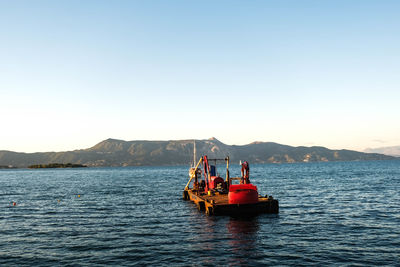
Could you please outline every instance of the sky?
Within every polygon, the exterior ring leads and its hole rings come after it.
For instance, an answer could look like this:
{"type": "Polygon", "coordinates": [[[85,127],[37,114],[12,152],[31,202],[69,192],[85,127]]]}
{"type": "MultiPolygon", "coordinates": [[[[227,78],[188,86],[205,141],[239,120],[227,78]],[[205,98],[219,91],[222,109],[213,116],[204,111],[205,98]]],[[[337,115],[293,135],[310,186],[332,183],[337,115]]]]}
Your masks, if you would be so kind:
{"type": "Polygon", "coordinates": [[[127,140],[168,140],[216,138],[226,144],[244,145],[255,141],[274,142],[294,146],[323,146],[333,149],[363,150],[369,148],[400,145],[400,1],[377,1],[332,1],[290,0],[214,1],[121,1],[80,0],[40,1],[0,1],[0,150],[25,152],[60,151],[88,148],[107,138],[127,140]]]}

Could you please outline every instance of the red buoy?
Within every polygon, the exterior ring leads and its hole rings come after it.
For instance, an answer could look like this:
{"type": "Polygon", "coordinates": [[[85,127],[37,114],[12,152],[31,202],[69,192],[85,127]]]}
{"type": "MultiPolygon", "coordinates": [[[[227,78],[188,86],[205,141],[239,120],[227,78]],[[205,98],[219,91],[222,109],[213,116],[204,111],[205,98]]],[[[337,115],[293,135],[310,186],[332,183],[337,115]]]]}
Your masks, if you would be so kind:
{"type": "Polygon", "coordinates": [[[229,189],[228,198],[229,204],[250,204],[257,203],[258,201],[258,194],[257,187],[251,184],[239,184],[237,185],[230,185],[229,189]]]}

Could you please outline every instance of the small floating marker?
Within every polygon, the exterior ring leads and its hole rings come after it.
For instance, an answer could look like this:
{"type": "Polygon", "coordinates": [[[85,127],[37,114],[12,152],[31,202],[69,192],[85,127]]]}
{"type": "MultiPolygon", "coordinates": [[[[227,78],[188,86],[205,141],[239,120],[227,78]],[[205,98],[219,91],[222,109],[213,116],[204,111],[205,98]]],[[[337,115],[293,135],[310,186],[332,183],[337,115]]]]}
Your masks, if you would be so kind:
{"type": "Polygon", "coordinates": [[[82,197],[80,196],[82,195],[78,195],[78,198],[82,197]]]}
{"type": "Polygon", "coordinates": [[[16,206],[18,204],[15,202],[13,202],[13,206],[16,206]]]}

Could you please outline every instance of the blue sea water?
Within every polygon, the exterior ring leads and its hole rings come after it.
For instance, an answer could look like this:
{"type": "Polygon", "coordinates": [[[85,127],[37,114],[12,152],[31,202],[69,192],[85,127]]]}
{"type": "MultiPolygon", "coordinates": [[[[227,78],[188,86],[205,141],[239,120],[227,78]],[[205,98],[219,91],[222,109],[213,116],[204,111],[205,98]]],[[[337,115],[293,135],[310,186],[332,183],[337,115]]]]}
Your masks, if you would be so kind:
{"type": "MultiPolygon", "coordinates": [[[[188,166],[172,167],[87,168],[81,169],[11,170],[0,170],[0,265],[23,266],[58,266],[62,265],[79,266],[220,266],[293,266],[333,266],[400,266],[400,161],[372,161],[367,162],[338,162],[295,164],[251,165],[251,181],[257,185],[260,193],[271,195],[280,200],[280,213],[260,215],[252,218],[237,218],[226,216],[207,217],[204,213],[199,213],[192,203],[182,200],[182,191],[187,181],[188,166]]],[[[239,167],[234,165],[231,174],[239,176],[239,167]]]]}

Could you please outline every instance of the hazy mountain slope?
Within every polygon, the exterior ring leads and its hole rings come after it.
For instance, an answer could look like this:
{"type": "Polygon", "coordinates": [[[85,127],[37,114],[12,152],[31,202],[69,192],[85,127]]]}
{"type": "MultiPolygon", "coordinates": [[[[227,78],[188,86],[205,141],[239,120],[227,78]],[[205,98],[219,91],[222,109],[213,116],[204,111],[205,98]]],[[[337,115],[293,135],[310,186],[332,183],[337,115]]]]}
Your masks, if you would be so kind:
{"type": "MultiPolygon", "coordinates": [[[[65,163],[73,163],[82,164],[90,166],[127,166],[150,165],[171,165],[190,164],[193,160],[193,140],[148,141],[127,141],[112,139],[107,139],[90,148],[81,150],[62,152],[20,153],[8,151],[0,151],[0,166],[6,166],[10,165],[18,167],[25,167],[34,164],[65,163]]],[[[378,154],[364,153],[347,150],[332,150],[322,147],[295,147],[269,142],[255,142],[244,146],[227,145],[214,138],[206,140],[196,140],[196,148],[198,157],[205,154],[211,157],[223,158],[228,155],[233,162],[239,162],[239,160],[246,160],[252,163],[281,163],[327,161],[381,160],[394,159],[394,157],[378,154]]]]}
{"type": "Polygon", "coordinates": [[[392,146],[388,147],[372,148],[370,148],[367,149],[363,152],[370,153],[376,153],[383,154],[387,155],[400,157],[400,146],[392,146]]]}

